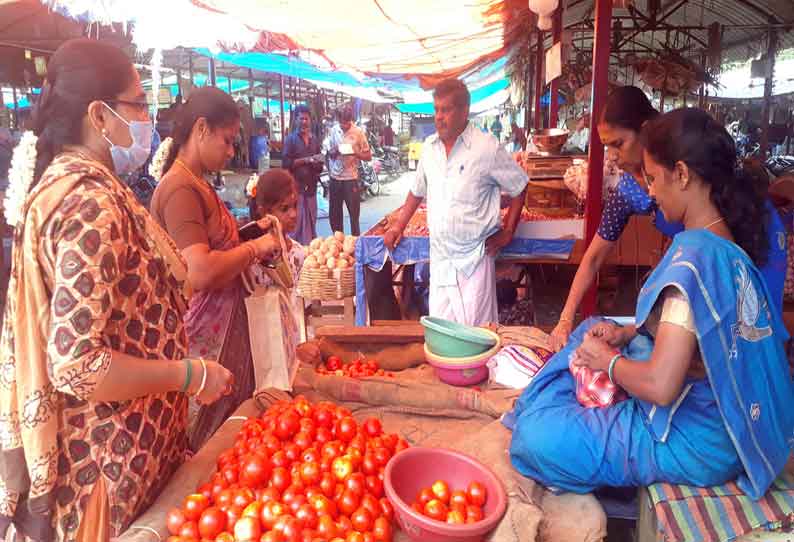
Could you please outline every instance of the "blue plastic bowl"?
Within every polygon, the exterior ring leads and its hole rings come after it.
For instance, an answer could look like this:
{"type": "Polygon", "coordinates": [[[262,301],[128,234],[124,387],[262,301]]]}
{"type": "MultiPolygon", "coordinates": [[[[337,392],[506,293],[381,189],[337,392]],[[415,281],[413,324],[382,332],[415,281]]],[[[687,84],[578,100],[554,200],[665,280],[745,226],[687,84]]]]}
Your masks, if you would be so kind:
{"type": "Polygon", "coordinates": [[[421,318],[421,323],[424,328],[424,336],[427,347],[435,355],[452,358],[468,357],[479,355],[493,347],[497,343],[497,338],[486,330],[461,324],[440,318],[426,316],[421,318]]]}

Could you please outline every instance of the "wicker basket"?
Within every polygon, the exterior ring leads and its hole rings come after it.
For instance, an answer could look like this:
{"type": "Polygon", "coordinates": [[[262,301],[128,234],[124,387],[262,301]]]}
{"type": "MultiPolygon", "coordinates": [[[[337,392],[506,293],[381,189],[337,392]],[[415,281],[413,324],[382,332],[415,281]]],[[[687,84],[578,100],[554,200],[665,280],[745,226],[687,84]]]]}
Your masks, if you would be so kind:
{"type": "Polygon", "coordinates": [[[311,269],[304,267],[301,272],[298,282],[298,295],[304,299],[319,300],[337,300],[355,296],[355,271],[353,267],[342,269],[315,268],[311,269]]]}

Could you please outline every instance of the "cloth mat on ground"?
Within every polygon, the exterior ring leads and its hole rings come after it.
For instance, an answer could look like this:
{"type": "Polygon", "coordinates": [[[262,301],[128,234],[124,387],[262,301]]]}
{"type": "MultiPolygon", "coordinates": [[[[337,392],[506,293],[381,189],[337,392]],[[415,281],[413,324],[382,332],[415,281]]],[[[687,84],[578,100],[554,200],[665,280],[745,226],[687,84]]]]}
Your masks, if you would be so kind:
{"type": "Polygon", "coordinates": [[[785,469],[762,499],[754,501],[742,492],[734,482],[705,488],[663,483],[653,484],[647,488],[652,508],[655,513],[657,526],[656,539],[668,542],[727,542],[758,529],[770,530],[789,529],[794,522],[794,463],[790,460],[785,469]]]}

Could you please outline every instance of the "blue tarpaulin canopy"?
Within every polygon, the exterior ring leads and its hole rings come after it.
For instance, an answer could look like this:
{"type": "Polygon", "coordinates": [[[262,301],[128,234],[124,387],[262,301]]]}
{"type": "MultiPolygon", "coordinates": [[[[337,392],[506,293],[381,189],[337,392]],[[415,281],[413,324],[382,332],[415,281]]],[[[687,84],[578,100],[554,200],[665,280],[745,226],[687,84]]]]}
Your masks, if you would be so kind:
{"type": "MultiPolygon", "coordinates": [[[[471,97],[471,107],[473,111],[477,109],[477,104],[489,98],[502,91],[506,91],[509,86],[509,82],[507,78],[501,78],[491,83],[470,91],[471,97]]],[[[407,103],[397,104],[396,107],[403,113],[426,114],[431,116],[434,112],[434,107],[432,102],[426,102],[422,103],[407,103]]]]}

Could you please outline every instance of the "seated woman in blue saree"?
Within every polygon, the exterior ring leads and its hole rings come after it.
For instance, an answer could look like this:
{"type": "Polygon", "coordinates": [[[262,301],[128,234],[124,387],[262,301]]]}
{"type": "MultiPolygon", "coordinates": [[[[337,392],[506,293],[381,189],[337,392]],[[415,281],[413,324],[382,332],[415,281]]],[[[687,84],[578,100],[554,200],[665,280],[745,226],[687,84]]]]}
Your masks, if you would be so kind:
{"type": "Polygon", "coordinates": [[[762,191],[745,173],[735,169],[735,146],[727,131],[703,111],[681,108],[650,121],[644,129],[644,173],[651,193],[668,221],[679,221],[685,226],[639,293],[635,326],[621,327],[605,319],[588,319],[575,330],[564,349],[555,355],[527,388],[504,423],[514,429],[510,451],[513,466],[523,474],[558,490],[586,493],[601,487],[643,486],[659,481],[710,487],[733,480],[752,498],[759,499],[783,468],[794,440],[794,390],[783,346],[788,337],[758,268],[767,252],[766,213],[762,191]],[[628,393],[628,399],[604,408],[586,408],[578,402],[569,363],[608,372],[611,381],[628,393]]]}

